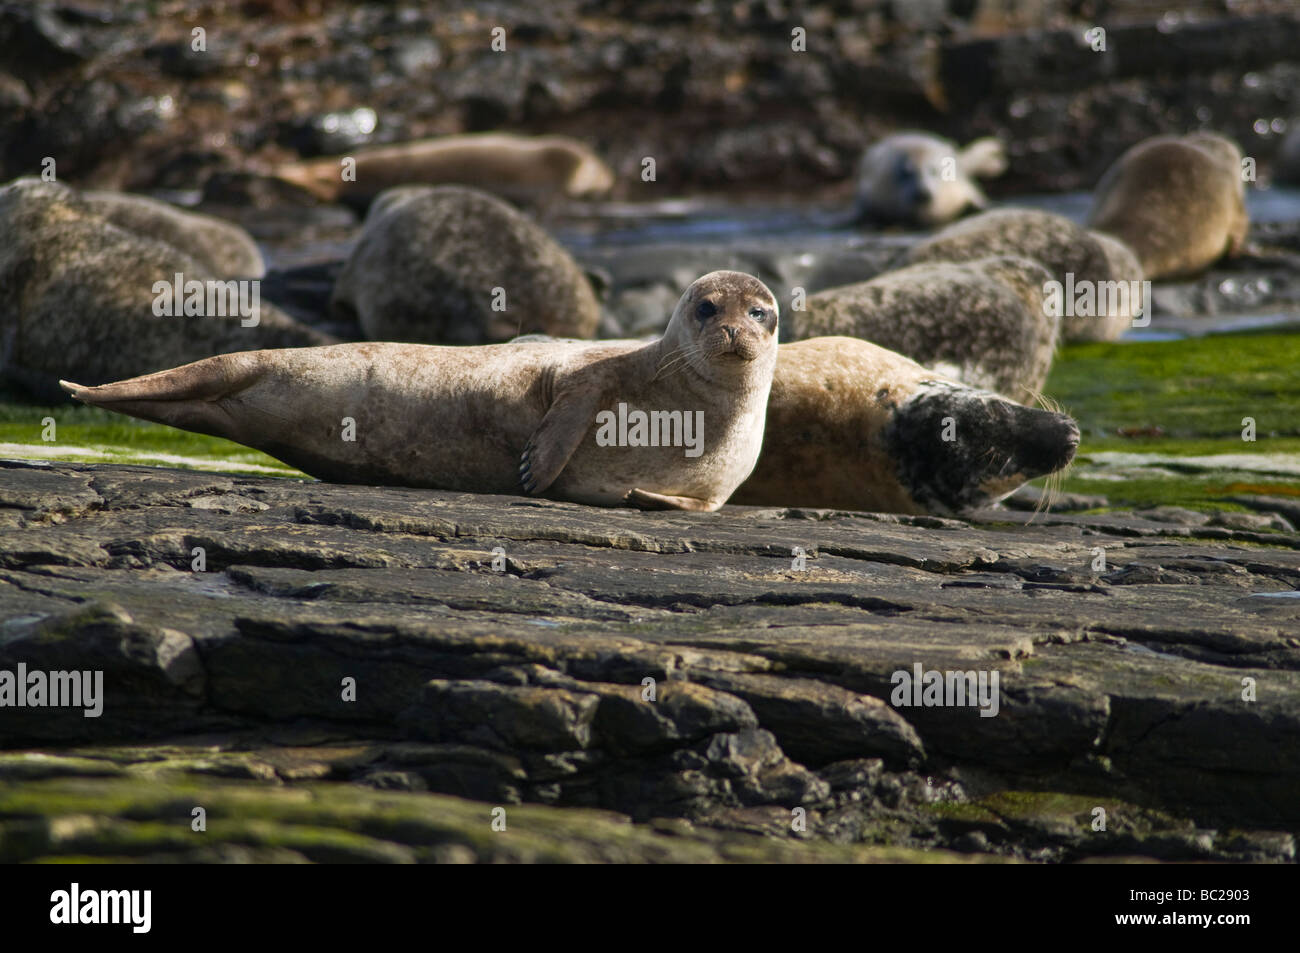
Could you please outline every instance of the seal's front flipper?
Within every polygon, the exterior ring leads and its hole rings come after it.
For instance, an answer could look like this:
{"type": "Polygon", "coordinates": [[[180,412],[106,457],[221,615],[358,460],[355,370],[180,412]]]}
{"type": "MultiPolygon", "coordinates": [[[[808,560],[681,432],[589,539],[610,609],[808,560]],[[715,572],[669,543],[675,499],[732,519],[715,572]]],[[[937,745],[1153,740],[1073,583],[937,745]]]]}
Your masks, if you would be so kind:
{"type": "Polygon", "coordinates": [[[595,422],[595,416],[607,390],[600,386],[602,374],[590,374],[588,369],[560,388],[540,424],[531,436],[522,454],[519,470],[520,482],[526,493],[533,495],[543,493],[558,477],[595,422]]]}
{"type": "Polygon", "coordinates": [[[721,502],[708,501],[689,497],[663,495],[635,488],[625,495],[624,499],[637,508],[649,510],[715,511],[721,506],[721,502]]]}

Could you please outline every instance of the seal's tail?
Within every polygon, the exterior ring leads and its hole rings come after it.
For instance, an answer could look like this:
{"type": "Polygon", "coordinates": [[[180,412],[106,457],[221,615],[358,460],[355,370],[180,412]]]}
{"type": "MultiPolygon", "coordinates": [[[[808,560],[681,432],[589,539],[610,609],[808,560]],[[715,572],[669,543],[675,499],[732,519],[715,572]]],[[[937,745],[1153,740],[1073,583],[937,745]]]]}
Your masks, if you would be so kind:
{"type": "Polygon", "coordinates": [[[232,436],[236,427],[222,402],[234,397],[257,381],[264,371],[245,352],[217,356],[171,369],[99,386],[87,386],[60,380],[62,389],[81,402],[139,418],[216,436],[232,436]]]}

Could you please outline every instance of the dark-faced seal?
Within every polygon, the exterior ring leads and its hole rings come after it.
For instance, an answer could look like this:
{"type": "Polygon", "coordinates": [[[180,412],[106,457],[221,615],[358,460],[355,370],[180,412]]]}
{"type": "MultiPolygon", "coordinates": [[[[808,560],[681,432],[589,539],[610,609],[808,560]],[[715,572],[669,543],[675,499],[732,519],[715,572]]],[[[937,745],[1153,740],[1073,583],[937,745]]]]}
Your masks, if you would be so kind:
{"type": "Polygon", "coordinates": [[[366,338],[377,341],[474,345],[507,341],[521,333],[542,332],[559,336],[592,337],[600,319],[599,305],[589,281],[569,253],[528,217],[491,194],[456,186],[402,187],[382,194],[370,208],[361,236],[335,282],[330,306],[338,315],[357,317],[366,338]]]}
{"type": "Polygon", "coordinates": [[[1222,257],[1236,255],[1244,244],[1249,224],[1245,203],[1241,149],[1223,136],[1200,132],[1182,136],[1160,136],[1147,139],[1130,148],[1109,168],[1096,187],[1087,226],[1114,236],[1134,250],[1143,268],[1144,277],[1152,280],[1196,275],[1222,257]]]}
{"type": "Polygon", "coordinates": [[[957,515],[995,503],[1029,479],[1055,472],[1070,463],[1079,441],[1079,429],[1068,416],[1025,406],[942,377],[900,355],[864,341],[839,337],[825,337],[781,345],[769,403],[763,451],[753,474],[733,496],[732,503],[778,506],[801,506],[889,512],[957,515]]]}
{"type": "Polygon", "coordinates": [[[1059,334],[1059,320],[1045,313],[1042,289],[1051,276],[1040,264],[1020,257],[991,257],[963,263],[936,262],[913,265],[877,276],[866,282],[829,289],[807,298],[806,311],[790,313],[791,340],[840,335],[856,337],[900,353],[932,369],[974,387],[996,391],[1022,403],[1030,403],[1040,392],[1051,366],[1059,334]]]}
{"type": "Polygon", "coordinates": [[[860,161],[857,174],[856,215],[862,220],[883,224],[938,225],[952,220],[968,209],[986,207],[988,200],[975,182],[976,177],[992,178],[1002,174],[1007,168],[1003,147],[997,139],[989,138],[975,140],[962,150],[951,141],[925,133],[901,133],[886,137],[869,148],[860,161]]]}
{"type": "Polygon", "coordinates": [[[259,449],[322,479],[350,483],[393,484],[488,493],[526,492],[589,504],[709,510],[717,509],[752,471],[762,440],[765,408],[776,358],[777,302],[760,280],[738,272],[714,272],[695,281],[680,299],[663,339],[643,346],[517,343],[463,348],[373,343],[227,354],[131,380],[90,388],[62,381],[63,388],[83,402],[180,428],[225,437],[259,449]]]}
{"type": "Polygon", "coordinates": [[[441,137],[361,150],[351,156],[355,161],[355,179],[343,179],[343,156],[320,158],[278,166],[274,175],[304,188],[324,200],[364,206],[380,193],[395,186],[419,184],[457,184],[479,188],[516,199],[538,199],[558,195],[581,197],[606,193],[614,183],[613,171],[584,144],[563,136],[528,137],[501,133],[479,133],[441,137]]]}

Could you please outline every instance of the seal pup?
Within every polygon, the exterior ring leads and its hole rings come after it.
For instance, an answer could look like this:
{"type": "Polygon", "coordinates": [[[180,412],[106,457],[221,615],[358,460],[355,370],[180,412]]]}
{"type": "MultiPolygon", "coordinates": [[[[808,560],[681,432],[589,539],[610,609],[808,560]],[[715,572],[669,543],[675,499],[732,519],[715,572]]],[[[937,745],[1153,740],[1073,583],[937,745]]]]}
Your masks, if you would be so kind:
{"type": "Polygon", "coordinates": [[[274,176],[304,188],[322,200],[364,207],[379,193],[396,186],[416,184],[458,184],[480,188],[517,199],[535,199],[560,194],[573,198],[604,194],[614,184],[614,172],[592,150],[577,140],[561,136],[528,137],[503,133],[475,133],[420,140],[359,151],[351,156],[355,161],[355,180],[345,181],[342,176],[344,156],[319,158],[281,165],[274,170],[274,176]]]}
{"type": "Polygon", "coordinates": [[[858,165],[855,215],[858,220],[880,223],[931,226],[949,222],[970,208],[984,208],[989,203],[974,179],[996,177],[1006,171],[1007,165],[1003,145],[995,138],[980,138],[961,150],[952,141],[925,133],[899,133],[887,137],[866,150],[858,165]]]}
{"type": "Polygon", "coordinates": [[[869,281],[825,290],[808,298],[805,311],[791,313],[791,341],[838,334],[856,337],[895,351],[970,386],[996,391],[1023,403],[1031,403],[1041,391],[1053,359],[1060,328],[1059,319],[1049,316],[1043,306],[1043,288],[1051,276],[1042,265],[1028,259],[1003,256],[958,263],[932,262],[913,265],[880,275],[869,281]]]}
{"type": "Polygon", "coordinates": [[[721,271],[700,277],[683,293],[662,339],[639,347],[524,343],[462,348],[382,343],[232,353],[98,388],[60,381],[64,389],[85,403],[192,431],[221,436],[261,450],[322,479],[348,483],[390,484],[487,493],[527,492],[581,503],[693,510],[716,510],[751,472],[758,457],[777,346],[778,305],[772,293],[752,275],[721,271]]]}
{"type": "Polygon", "coordinates": [[[1146,313],[1142,268],[1132,250],[1117,239],[1103,233],[1084,229],[1068,218],[1040,210],[1024,208],[1002,208],[983,212],[952,224],[911,248],[905,259],[910,264],[939,261],[964,262],[991,256],[1015,256],[1031,259],[1043,265],[1063,287],[1083,287],[1085,282],[1094,287],[1097,313],[1081,313],[1081,309],[1069,306],[1061,314],[1062,341],[1112,341],[1133,323],[1134,318],[1146,313]]]}
{"type": "Polygon", "coordinates": [[[335,281],[329,306],[336,317],[358,319],[366,338],[377,341],[473,345],[507,341],[519,333],[542,332],[563,336],[592,337],[600,320],[600,308],[590,282],[571,255],[530,218],[493,195],[459,186],[425,187],[399,187],[381,194],[370,208],[359,239],[335,281]]]}
{"type": "Polygon", "coordinates": [[[958,515],[994,504],[1028,480],[1063,469],[1073,458],[1080,436],[1076,423],[1067,415],[1020,405],[998,395],[947,379],[892,351],[855,338],[825,337],[781,345],[767,412],[767,433],[756,470],[732,497],[732,503],[774,506],[801,506],[915,514],[958,515]]]}
{"type": "Polygon", "coordinates": [[[1242,250],[1249,226],[1242,174],[1242,154],[1237,144],[1219,135],[1199,131],[1185,136],[1158,136],[1142,141],[1125,152],[1107,171],[1096,186],[1087,226],[1116,237],[1135,251],[1147,280],[1186,277],[1199,273],[1224,256],[1234,256],[1242,250]]]}

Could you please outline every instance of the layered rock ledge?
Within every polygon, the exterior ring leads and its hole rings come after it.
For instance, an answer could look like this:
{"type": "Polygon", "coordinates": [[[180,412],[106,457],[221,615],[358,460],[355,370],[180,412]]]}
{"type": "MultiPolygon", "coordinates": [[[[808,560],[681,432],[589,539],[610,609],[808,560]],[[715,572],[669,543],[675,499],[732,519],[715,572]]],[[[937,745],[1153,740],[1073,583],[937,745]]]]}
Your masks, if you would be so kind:
{"type": "Polygon", "coordinates": [[[1293,861],[1300,805],[1300,536],[1131,514],[1065,515],[993,510],[968,520],[733,506],[708,515],[607,510],[533,499],[349,486],[151,468],[0,462],[0,671],[103,671],[103,713],[88,719],[81,707],[0,707],[0,860],[72,857],[214,860],[853,860],[970,859],[1074,860],[1109,857],[1293,861]],[[895,706],[894,673],[916,667],[998,675],[996,714],[971,706],[895,706]],[[207,811],[207,832],[190,828],[195,806],[207,811]]]}

